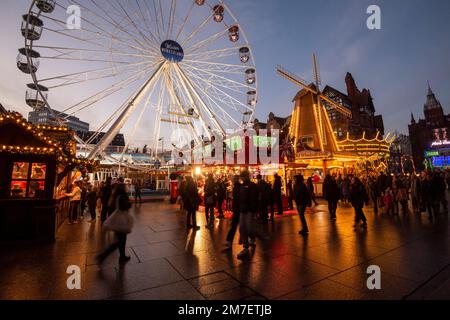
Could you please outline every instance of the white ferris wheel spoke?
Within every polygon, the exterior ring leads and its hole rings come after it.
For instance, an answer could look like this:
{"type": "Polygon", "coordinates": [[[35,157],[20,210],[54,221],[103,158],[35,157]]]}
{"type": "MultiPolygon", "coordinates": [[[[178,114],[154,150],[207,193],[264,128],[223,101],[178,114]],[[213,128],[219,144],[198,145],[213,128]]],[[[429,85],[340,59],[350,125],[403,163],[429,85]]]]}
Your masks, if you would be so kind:
{"type": "MultiPolygon", "coordinates": [[[[112,22],[103,16],[98,14],[87,7],[82,5],[82,4],[75,0],[70,0],[84,10],[92,14],[96,17],[106,22],[110,25],[114,27],[114,29],[122,32],[126,35],[128,40],[135,42],[139,47],[139,51],[146,51],[151,52],[149,51],[157,52],[156,47],[150,46],[137,39],[136,36],[132,34],[118,23],[114,21],[112,22]]],[[[115,39],[122,42],[122,43],[126,43],[133,48],[138,49],[133,44],[128,42],[124,39],[120,38],[116,35],[102,28],[96,23],[90,21],[82,16],[81,20],[98,29],[103,33],[108,35],[112,38],[109,39],[115,39]]],[[[106,15],[106,16],[110,16],[102,7],[97,5],[93,0],[90,1],[106,15]]],[[[68,10],[64,6],[58,5],[65,10],[68,10]]]]}
{"type": "Polygon", "coordinates": [[[178,40],[180,36],[183,32],[186,24],[189,19],[192,12],[195,6],[195,2],[193,0],[192,3],[187,13],[187,14],[183,20],[182,25],[181,25],[177,34],[175,38],[175,41],[179,41],[178,40]]]}
{"type": "MultiPolygon", "coordinates": [[[[79,72],[61,75],[46,78],[40,79],[37,80],[41,84],[45,82],[54,80],[71,78],[72,77],[82,76],[86,79],[88,78],[90,74],[106,72],[107,71],[112,70],[123,69],[121,68],[131,67],[136,66],[134,67],[140,66],[145,64],[149,64],[149,62],[147,61],[139,61],[141,62],[131,63],[127,65],[123,65],[110,67],[99,68],[87,70],[79,72]]],[[[114,75],[117,75],[117,72],[115,72],[114,75]]]]}
{"type": "Polygon", "coordinates": [[[214,14],[210,14],[192,33],[188,36],[188,38],[184,40],[181,44],[182,48],[183,47],[192,40],[192,38],[196,36],[208,23],[212,18],[214,14]]]}
{"type": "MultiPolygon", "coordinates": [[[[206,91],[205,89],[200,86],[197,86],[197,88],[207,99],[211,104],[211,105],[215,105],[222,113],[225,116],[229,119],[231,120],[231,122],[235,124],[239,127],[240,125],[240,123],[235,119],[222,107],[216,102],[217,98],[213,99],[206,91]]],[[[227,123],[229,122],[222,118],[223,122],[221,123],[227,123]]]]}
{"type": "Polygon", "coordinates": [[[90,153],[89,158],[95,157],[98,153],[103,151],[111,142],[118,133],[123,126],[130,115],[141,101],[146,94],[154,85],[158,80],[161,74],[162,69],[167,62],[161,62],[153,74],[137,92],[133,97],[125,109],[116,120],[97,145],[90,153]]]}
{"type": "Polygon", "coordinates": [[[183,65],[183,68],[188,69],[194,73],[194,71],[197,73],[202,74],[209,79],[207,80],[210,81],[215,81],[221,85],[221,86],[228,87],[232,90],[238,92],[238,93],[242,93],[242,91],[239,91],[239,88],[245,90],[245,94],[247,92],[250,87],[250,86],[243,83],[225,77],[215,73],[211,72],[206,69],[199,68],[189,65],[183,65]],[[223,84],[224,81],[227,84],[223,84]]]}
{"type": "MultiPolygon", "coordinates": [[[[144,12],[139,0],[135,0],[135,4],[136,3],[138,7],[138,11],[142,18],[145,26],[146,26],[147,32],[149,33],[153,40],[157,48],[160,42],[157,38],[157,35],[154,34],[152,30],[150,21],[148,21],[147,16],[150,18],[151,18],[150,13],[147,11],[147,14],[144,14],[144,12]]],[[[147,0],[144,0],[146,5],[147,10],[148,10],[147,0]]]]}
{"type": "Polygon", "coordinates": [[[224,29],[224,30],[217,33],[197,43],[186,49],[187,54],[191,54],[201,48],[212,43],[217,40],[221,38],[228,33],[228,29],[224,29]]]}
{"type": "Polygon", "coordinates": [[[103,99],[116,92],[125,88],[132,83],[139,80],[143,78],[147,72],[153,68],[153,65],[143,70],[138,73],[118,82],[107,88],[71,106],[67,108],[62,111],[63,113],[67,113],[68,111],[78,107],[79,109],[71,114],[72,115],[91,106],[97,102],[103,99]]]}
{"type": "MultiPolygon", "coordinates": [[[[209,82],[198,76],[189,71],[187,71],[191,76],[199,80],[205,85],[215,90],[216,93],[221,93],[219,94],[223,95],[229,99],[229,103],[231,103],[239,105],[250,111],[253,111],[253,108],[250,108],[249,106],[233,97],[227,93],[222,90],[211,82],[209,82]]],[[[196,87],[201,87],[202,85],[200,84],[196,87]]]]}
{"type": "Polygon", "coordinates": [[[233,56],[237,56],[236,55],[237,50],[235,46],[231,48],[212,50],[201,52],[184,55],[186,59],[197,60],[205,61],[214,60],[221,58],[233,56]]]}

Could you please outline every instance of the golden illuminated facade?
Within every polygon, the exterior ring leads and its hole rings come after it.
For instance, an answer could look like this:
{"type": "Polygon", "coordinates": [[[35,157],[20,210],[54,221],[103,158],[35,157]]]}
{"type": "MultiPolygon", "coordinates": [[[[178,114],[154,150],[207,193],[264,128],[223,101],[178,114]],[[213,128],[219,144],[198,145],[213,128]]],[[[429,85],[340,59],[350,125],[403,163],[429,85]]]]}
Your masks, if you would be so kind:
{"type": "Polygon", "coordinates": [[[365,133],[358,139],[351,139],[346,132],[346,139],[338,141],[329,118],[329,112],[325,105],[337,112],[351,119],[352,115],[348,108],[337,103],[321,93],[320,88],[320,77],[315,56],[313,56],[314,84],[308,84],[293,74],[280,67],[277,70],[279,74],[302,88],[293,100],[294,106],[289,131],[289,135],[294,148],[295,155],[293,165],[302,165],[309,169],[320,169],[325,173],[333,169],[342,169],[351,168],[355,170],[359,163],[364,163],[367,168],[367,162],[372,162],[372,167],[378,167],[375,163],[389,156],[389,148],[392,140],[382,139],[378,133],[375,138],[367,138],[365,133]]]}

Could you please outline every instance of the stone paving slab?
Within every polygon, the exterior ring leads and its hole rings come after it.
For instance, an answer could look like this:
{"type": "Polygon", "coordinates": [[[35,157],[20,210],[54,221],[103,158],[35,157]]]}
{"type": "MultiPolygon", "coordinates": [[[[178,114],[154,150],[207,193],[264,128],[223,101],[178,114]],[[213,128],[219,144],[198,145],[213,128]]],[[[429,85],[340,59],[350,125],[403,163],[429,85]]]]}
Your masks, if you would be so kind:
{"type": "Polygon", "coordinates": [[[96,264],[95,256],[114,241],[114,235],[102,230],[99,221],[92,223],[86,218],[76,225],[63,225],[56,242],[51,244],[25,243],[0,243],[0,299],[177,299],[182,300],[199,299],[248,299],[252,300],[269,299],[450,299],[450,221],[447,214],[443,214],[434,222],[429,222],[426,214],[415,214],[392,216],[380,213],[376,216],[370,208],[365,209],[369,222],[368,229],[353,229],[353,209],[339,206],[337,222],[330,222],[325,202],[321,201],[319,205],[308,211],[307,218],[311,232],[307,238],[299,236],[300,223],[297,216],[282,217],[267,225],[257,224],[259,238],[250,258],[242,261],[235,257],[242,247],[238,244],[239,232],[230,250],[223,246],[231,220],[216,220],[214,230],[205,229],[205,213],[198,212],[198,222],[201,228],[195,232],[185,228],[185,213],[178,211],[178,206],[165,203],[148,203],[132,207],[137,219],[133,233],[128,236],[127,253],[132,259],[125,265],[119,265],[116,251],[101,265],[96,264]],[[367,268],[370,264],[381,267],[382,290],[367,290],[367,268]],[[80,266],[82,290],[68,290],[66,269],[70,265],[80,266]]]}

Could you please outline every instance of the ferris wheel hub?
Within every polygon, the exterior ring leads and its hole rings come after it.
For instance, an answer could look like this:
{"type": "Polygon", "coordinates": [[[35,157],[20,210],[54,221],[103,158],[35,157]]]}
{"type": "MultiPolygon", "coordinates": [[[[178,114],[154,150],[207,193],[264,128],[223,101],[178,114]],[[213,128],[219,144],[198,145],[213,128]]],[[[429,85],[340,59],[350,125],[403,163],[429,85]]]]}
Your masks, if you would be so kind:
{"type": "Polygon", "coordinates": [[[162,56],[167,60],[171,62],[178,63],[182,61],[184,57],[184,51],[181,45],[177,42],[173,40],[167,40],[162,43],[160,48],[162,56]]]}

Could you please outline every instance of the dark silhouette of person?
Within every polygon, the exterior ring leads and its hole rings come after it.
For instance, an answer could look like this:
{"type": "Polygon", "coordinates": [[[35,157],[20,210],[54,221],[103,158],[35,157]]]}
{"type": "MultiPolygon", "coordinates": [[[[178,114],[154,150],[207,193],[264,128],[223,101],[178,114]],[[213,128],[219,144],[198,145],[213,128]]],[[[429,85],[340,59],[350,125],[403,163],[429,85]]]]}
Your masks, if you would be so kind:
{"type": "Polygon", "coordinates": [[[282,186],[281,177],[276,173],[275,172],[274,178],[273,193],[274,197],[274,201],[277,207],[277,214],[282,216],[283,212],[282,193],[282,186]]]}
{"type": "Polygon", "coordinates": [[[305,214],[307,207],[311,207],[312,203],[311,195],[305,183],[302,175],[296,175],[294,178],[294,187],[293,191],[294,197],[302,226],[302,228],[299,232],[300,235],[306,236],[309,232],[309,230],[305,216],[305,214]]]}

